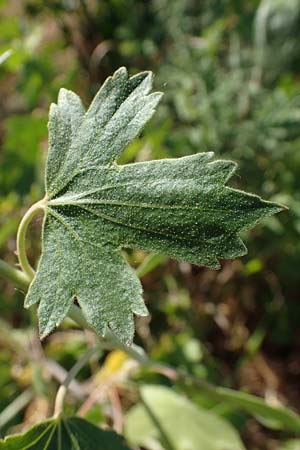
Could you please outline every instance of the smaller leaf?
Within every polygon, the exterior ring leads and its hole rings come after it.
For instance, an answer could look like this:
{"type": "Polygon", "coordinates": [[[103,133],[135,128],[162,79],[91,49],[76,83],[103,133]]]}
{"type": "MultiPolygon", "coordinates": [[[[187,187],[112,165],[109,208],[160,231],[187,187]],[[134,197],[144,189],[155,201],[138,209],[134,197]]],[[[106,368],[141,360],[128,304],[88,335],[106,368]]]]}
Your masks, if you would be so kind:
{"type": "Polygon", "coordinates": [[[169,450],[246,450],[237,433],[231,425],[224,419],[211,412],[198,407],[188,400],[175,393],[171,389],[160,386],[154,386],[148,385],[141,388],[141,403],[133,407],[128,414],[125,429],[125,435],[129,443],[136,446],[143,446],[150,450],[164,449],[169,450]]]}
{"type": "Polygon", "coordinates": [[[40,423],[34,426],[25,433],[9,436],[0,441],[0,450],[94,450],[130,450],[125,444],[123,438],[112,431],[107,430],[103,430],[80,418],[75,417],[65,418],[51,419],[40,423]]]}

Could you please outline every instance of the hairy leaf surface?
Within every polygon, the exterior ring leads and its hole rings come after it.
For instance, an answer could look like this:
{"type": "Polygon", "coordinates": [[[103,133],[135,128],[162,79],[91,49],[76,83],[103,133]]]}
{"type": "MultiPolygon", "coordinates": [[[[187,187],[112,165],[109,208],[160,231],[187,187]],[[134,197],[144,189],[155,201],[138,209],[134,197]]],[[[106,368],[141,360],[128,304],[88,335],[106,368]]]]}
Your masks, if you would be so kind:
{"type": "Polygon", "coordinates": [[[125,444],[123,438],[112,431],[101,429],[83,419],[76,417],[52,419],[40,423],[34,426],[25,433],[8,436],[4,440],[0,440],[0,450],[94,450],[130,450],[125,444]]]}
{"type": "Polygon", "coordinates": [[[46,213],[43,228],[43,249],[36,276],[29,290],[25,303],[27,307],[39,301],[40,334],[43,338],[58,325],[67,314],[75,298],[79,303],[87,320],[99,334],[104,335],[108,326],[123,342],[131,343],[134,332],[133,314],[146,315],[147,310],[143,302],[140,282],[121,254],[121,248],[137,248],[213,268],[219,268],[219,259],[237,257],[246,253],[246,249],[239,236],[240,232],[252,227],[264,217],[282,210],[280,206],[262,200],[258,197],[224,186],[235,170],[236,165],[230,161],[212,161],[213,153],[201,153],[187,157],[138,163],[121,166],[117,165],[118,158],[126,147],[140,132],[153,113],[161,97],[161,93],[150,93],[153,74],[145,72],[129,78],[126,69],[121,68],[105,82],[86,112],[78,96],[72,92],[61,89],[57,105],[51,105],[49,124],[49,150],[46,172],[46,213]]]}

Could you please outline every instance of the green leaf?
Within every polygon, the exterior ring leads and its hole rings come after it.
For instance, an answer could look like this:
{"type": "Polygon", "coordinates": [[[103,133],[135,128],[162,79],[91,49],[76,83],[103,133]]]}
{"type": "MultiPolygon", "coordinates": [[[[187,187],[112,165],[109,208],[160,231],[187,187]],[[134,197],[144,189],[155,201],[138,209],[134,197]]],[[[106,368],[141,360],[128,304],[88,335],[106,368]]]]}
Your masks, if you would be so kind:
{"type": "Polygon", "coordinates": [[[143,446],[150,450],[159,450],[162,448],[166,450],[245,450],[245,449],[238,435],[232,426],[223,419],[211,412],[198,407],[188,400],[173,392],[171,389],[160,386],[153,386],[150,385],[142,387],[141,392],[142,402],[131,409],[128,413],[125,428],[125,436],[130,444],[136,446],[143,446]]]}
{"type": "Polygon", "coordinates": [[[218,387],[213,391],[208,392],[209,395],[218,400],[226,402],[226,404],[254,415],[259,421],[269,428],[300,433],[300,416],[288,409],[283,407],[277,407],[268,405],[263,399],[246,393],[221,387],[218,387]]]}
{"type": "Polygon", "coordinates": [[[0,441],[0,450],[88,450],[130,450],[125,444],[122,437],[118,435],[113,431],[103,430],[80,418],[75,417],[69,418],[61,418],[48,420],[34,426],[29,430],[23,434],[11,435],[0,441]]]}
{"type": "Polygon", "coordinates": [[[140,132],[153,113],[161,97],[160,93],[150,93],[153,74],[145,72],[129,78],[126,69],[121,68],[105,82],[86,113],[79,98],[72,92],[61,89],[57,105],[51,105],[49,124],[49,151],[46,172],[46,214],[43,227],[43,249],[36,276],[29,290],[25,303],[27,307],[39,302],[39,325],[42,338],[52,331],[64,318],[76,297],[89,324],[103,336],[109,327],[124,343],[131,343],[134,332],[133,314],[146,315],[147,310],[143,302],[141,284],[135,273],[122,256],[121,248],[139,248],[148,252],[157,253],[218,269],[220,258],[232,258],[245,254],[247,250],[237,234],[255,225],[260,219],[281,210],[281,206],[263,201],[258,197],[225,186],[226,181],[233,175],[236,165],[229,161],[211,161],[213,153],[199,154],[177,159],[169,159],[119,166],[116,161],[126,147],[140,132]]]}

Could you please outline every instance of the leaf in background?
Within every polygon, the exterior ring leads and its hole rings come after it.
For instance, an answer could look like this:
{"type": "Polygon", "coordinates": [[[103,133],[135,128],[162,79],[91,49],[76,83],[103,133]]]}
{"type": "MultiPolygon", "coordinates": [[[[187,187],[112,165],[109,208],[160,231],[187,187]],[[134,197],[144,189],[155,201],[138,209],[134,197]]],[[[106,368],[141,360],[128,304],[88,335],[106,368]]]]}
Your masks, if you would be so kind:
{"type": "Polygon", "coordinates": [[[150,450],[158,450],[162,449],[169,450],[245,450],[245,449],[237,433],[231,425],[223,419],[211,412],[198,407],[188,400],[178,395],[168,388],[160,386],[152,386],[148,385],[141,388],[141,394],[142,402],[131,409],[127,415],[125,430],[125,436],[130,444],[136,446],[144,446],[150,450]]]}
{"type": "Polygon", "coordinates": [[[294,439],[296,440],[290,440],[284,443],[280,448],[280,450],[300,450],[300,440],[294,439]]]}
{"type": "Polygon", "coordinates": [[[268,428],[299,433],[300,431],[300,416],[294,412],[284,407],[277,407],[269,405],[261,398],[245,393],[221,387],[217,387],[212,391],[208,391],[207,394],[213,398],[226,402],[226,404],[238,409],[245,411],[253,415],[268,428]]]}
{"type": "Polygon", "coordinates": [[[125,148],[140,132],[152,115],[161,97],[160,93],[150,93],[152,85],[152,73],[144,72],[128,79],[126,68],[122,68],[105,81],[86,113],[78,96],[69,91],[61,90],[57,105],[51,105],[49,124],[49,151],[46,172],[46,213],[43,229],[43,249],[36,276],[29,290],[25,303],[27,307],[40,301],[39,320],[41,337],[45,337],[64,319],[74,299],[78,301],[89,324],[103,336],[108,326],[124,343],[131,343],[134,332],[133,314],[146,315],[147,310],[143,302],[141,282],[121,254],[121,248],[139,248],[148,252],[161,253],[170,257],[218,269],[220,258],[232,258],[245,254],[247,250],[237,233],[255,225],[264,217],[280,211],[280,206],[262,200],[258,197],[224,186],[235,170],[235,163],[228,161],[211,161],[213,153],[199,154],[177,159],[169,159],[118,166],[116,162],[125,148]]]}
{"type": "Polygon", "coordinates": [[[34,426],[29,430],[23,434],[11,435],[0,441],[0,450],[40,450],[44,449],[53,450],[130,450],[125,444],[122,437],[111,431],[107,430],[103,430],[80,418],[72,417],[71,418],[53,419],[40,423],[34,426]]]}

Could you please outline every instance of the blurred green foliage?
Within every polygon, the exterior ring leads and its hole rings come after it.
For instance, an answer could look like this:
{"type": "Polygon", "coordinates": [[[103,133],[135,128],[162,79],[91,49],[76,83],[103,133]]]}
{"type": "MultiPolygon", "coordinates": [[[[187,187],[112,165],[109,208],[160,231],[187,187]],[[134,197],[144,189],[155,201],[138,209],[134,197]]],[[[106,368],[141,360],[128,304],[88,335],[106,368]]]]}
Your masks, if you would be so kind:
{"type": "MultiPolygon", "coordinates": [[[[104,79],[120,66],[125,64],[132,73],[145,69],[154,70],[156,88],[166,93],[157,113],[140,138],[127,149],[121,162],[179,156],[211,150],[219,157],[236,160],[240,167],[233,185],[288,205],[289,211],[267,220],[264,225],[246,237],[250,255],[239,261],[224,262],[222,271],[216,272],[162,259],[146,261],[142,271],[146,298],[153,320],[138,322],[138,338],[154,357],[208,380],[271,398],[299,410],[300,340],[299,330],[300,202],[300,0],[148,0],[52,0],[0,0],[0,54],[11,49],[11,55],[0,64],[0,249],[3,258],[14,264],[15,232],[24,208],[43,196],[43,168],[47,145],[46,121],[50,102],[55,100],[60,87],[73,89],[88,103],[104,79]]],[[[235,424],[250,449],[275,449],[290,437],[267,431],[248,421],[246,416],[221,403],[212,407],[235,424]]],[[[22,372],[24,368],[11,378],[5,360],[20,368],[20,355],[0,340],[1,382],[1,408],[33,380],[22,372]]],[[[15,328],[27,326],[31,318],[22,309],[22,295],[1,280],[0,304],[2,317],[15,328]]],[[[68,368],[80,352],[81,344],[73,347],[60,341],[57,359],[68,368]]],[[[29,255],[35,261],[39,253],[39,226],[32,228],[32,238],[29,255]]],[[[211,401],[181,386],[199,406],[212,406],[211,401]]],[[[131,251],[128,258],[136,266],[144,261],[145,254],[131,251]]],[[[143,382],[162,382],[159,376],[143,374],[143,382]]],[[[44,344],[49,357],[53,356],[53,341],[44,344]]],[[[20,421],[20,414],[13,423],[20,421]]]]}

